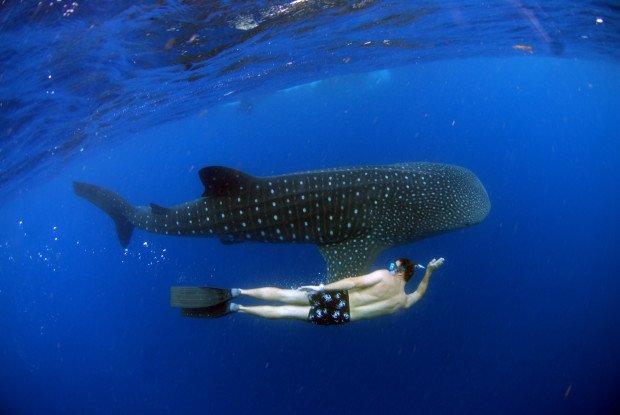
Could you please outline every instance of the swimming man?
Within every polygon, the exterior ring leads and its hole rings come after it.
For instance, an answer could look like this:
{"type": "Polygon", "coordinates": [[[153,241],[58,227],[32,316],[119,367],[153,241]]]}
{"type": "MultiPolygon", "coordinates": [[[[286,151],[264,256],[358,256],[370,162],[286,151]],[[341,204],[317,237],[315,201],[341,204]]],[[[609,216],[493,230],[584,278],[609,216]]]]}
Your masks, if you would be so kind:
{"type": "Polygon", "coordinates": [[[412,306],[424,296],[432,273],[444,263],[444,258],[434,259],[428,263],[425,274],[415,291],[409,294],[405,293],[405,285],[412,277],[417,266],[422,268],[404,257],[391,263],[389,270],[383,269],[362,276],[346,278],[326,285],[312,286],[303,286],[298,289],[284,289],[272,287],[266,287],[251,289],[224,289],[204,287],[173,287],[171,291],[171,304],[182,308],[182,315],[197,317],[219,317],[235,311],[269,319],[294,319],[308,321],[320,325],[335,325],[394,313],[412,306]],[[266,301],[279,302],[286,304],[276,306],[272,305],[246,306],[232,302],[231,299],[244,296],[266,301]]]}

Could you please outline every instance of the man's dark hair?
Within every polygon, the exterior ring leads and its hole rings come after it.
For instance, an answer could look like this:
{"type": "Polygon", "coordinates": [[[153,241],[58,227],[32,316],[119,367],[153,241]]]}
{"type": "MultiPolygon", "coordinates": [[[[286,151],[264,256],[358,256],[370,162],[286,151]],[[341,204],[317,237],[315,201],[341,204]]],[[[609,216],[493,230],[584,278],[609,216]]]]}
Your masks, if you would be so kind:
{"type": "Polygon", "coordinates": [[[400,258],[396,260],[399,261],[401,265],[404,269],[404,278],[405,282],[408,282],[413,276],[415,270],[415,266],[416,264],[410,260],[406,258],[400,258]]]}

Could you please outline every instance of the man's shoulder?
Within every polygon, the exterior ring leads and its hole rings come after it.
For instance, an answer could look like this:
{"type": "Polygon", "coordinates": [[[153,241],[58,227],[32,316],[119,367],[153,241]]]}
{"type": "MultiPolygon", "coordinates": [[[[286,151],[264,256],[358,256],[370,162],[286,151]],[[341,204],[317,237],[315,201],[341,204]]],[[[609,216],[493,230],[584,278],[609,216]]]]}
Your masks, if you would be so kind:
{"type": "Polygon", "coordinates": [[[390,277],[391,275],[389,271],[385,269],[381,269],[372,272],[369,274],[367,274],[367,277],[374,278],[378,278],[385,279],[390,277]]]}

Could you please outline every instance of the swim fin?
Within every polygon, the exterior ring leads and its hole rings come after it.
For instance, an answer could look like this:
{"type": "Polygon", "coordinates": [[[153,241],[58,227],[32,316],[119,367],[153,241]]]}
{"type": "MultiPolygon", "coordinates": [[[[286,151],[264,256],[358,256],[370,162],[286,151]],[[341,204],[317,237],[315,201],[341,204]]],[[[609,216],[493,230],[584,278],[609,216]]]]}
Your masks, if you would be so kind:
{"type": "Polygon", "coordinates": [[[181,308],[181,315],[185,317],[204,318],[218,318],[237,311],[238,307],[237,308],[231,307],[232,303],[230,301],[226,301],[217,305],[209,307],[191,308],[181,308]]]}
{"type": "Polygon", "coordinates": [[[171,306],[186,309],[198,309],[215,306],[227,302],[233,298],[232,290],[212,287],[177,287],[179,286],[170,288],[170,302],[171,306]]]}

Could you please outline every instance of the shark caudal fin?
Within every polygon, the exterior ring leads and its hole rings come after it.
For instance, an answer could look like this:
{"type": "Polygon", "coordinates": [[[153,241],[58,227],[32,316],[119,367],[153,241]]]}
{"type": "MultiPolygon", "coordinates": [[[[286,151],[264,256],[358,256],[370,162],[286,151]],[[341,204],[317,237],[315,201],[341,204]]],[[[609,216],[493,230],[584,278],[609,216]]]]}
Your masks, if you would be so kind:
{"type": "Polygon", "coordinates": [[[73,182],[73,189],[75,194],[89,201],[104,211],[113,219],[116,226],[117,235],[122,246],[127,247],[131,238],[134,226],[128,218],[134,209],[131,204],[117,194],[109,190],[99,186],[78,182],[73,182]]]}

